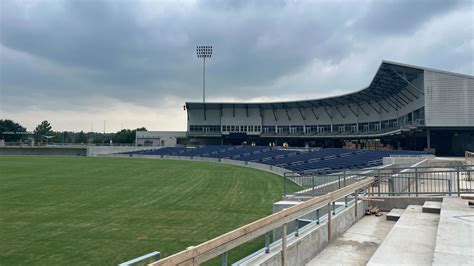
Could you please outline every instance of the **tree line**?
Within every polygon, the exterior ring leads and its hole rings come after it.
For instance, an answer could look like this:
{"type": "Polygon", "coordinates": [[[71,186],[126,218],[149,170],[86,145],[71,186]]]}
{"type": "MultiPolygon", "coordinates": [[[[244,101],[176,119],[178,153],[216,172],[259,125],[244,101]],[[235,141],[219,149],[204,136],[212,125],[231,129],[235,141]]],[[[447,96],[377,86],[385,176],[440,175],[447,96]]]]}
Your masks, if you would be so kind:
{"type": "MultiPolygon", "coordinates": [[[[148,131],[145,127],[134,129],[123,129],[115,133],[109,133],[87,132],[82,131],[78,132],[66,131],[54,131],[50,123],[46,120],[40,123],[35,129],[33,133],[34,137],[36,143],[55,143],[100,144],[118,143],[119,144],[131,144],[135,142],[136,131],[148,131]]],[[[0,139],[2,139],[6,142],[24,142],[28,141],[28,135],[25,127],[9,119],[0,120],[0,139]]]]}

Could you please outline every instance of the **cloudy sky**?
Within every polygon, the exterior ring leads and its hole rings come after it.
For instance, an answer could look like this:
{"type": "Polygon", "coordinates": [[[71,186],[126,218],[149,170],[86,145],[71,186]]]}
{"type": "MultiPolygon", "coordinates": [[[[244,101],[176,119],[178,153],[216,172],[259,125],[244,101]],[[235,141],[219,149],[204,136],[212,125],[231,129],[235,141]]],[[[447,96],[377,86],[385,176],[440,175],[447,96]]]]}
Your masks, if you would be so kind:
{"type": "Polygon", "coordinates": [[[195,57],[195,45],[214,45],[214,55],[206,64],[207,101],[262,101],[308,99],[344,93],[360,89],[368,84],[383,59],[474,75],[474,1],[415,0],[277,1],[182,1],[58,0],[0,0],[0,119],[12,119],[32,130],[41,120],[50,120],[54,130],[86,130],[102,131],[105,119],[107,132],[144,126],[151,130],[186,130],[186,113],[182,107],[185,101],[202,101],[202,62],[195,57]]]}

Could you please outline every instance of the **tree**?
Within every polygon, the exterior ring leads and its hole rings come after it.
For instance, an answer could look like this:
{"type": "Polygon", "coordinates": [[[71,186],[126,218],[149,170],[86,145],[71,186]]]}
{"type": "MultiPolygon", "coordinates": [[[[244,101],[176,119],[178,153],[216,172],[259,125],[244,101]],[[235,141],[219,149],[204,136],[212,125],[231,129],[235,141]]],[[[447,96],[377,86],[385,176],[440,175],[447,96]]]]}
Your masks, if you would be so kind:
{"type": "Polygon", "coordinates": [[[113,141],[113,143],[133,143],[134,141],[133,132],[129,129],[124,129],[116,133],[115,134],[112,139],[113,141]]]}
{"type": "Polygon", "coordinates": [[[11,120],[7,119],[3,120],[0,120],[0,139],[4,139],[6,141],[4,142],[18,141],[24,139],[28,136],[22,134],[18,134],[18,132],[26,132],[26,128],[25,128],[19,124],[11,120]]]}
{"type": "Polygon", "coordinates": [[[45,120],[35,128],[34,134],[37,141],[38,141],[42,140],[44,136],[50,135],[52,132],[52,127],[48,121],[46,120],[45,120]]]}
{"type": "Polygon", "coordinates": [[[112,137],[113,143],[130,143],[130,144],[135,142],[136,135],[136,131],[147,131],[147,129],[143,127],[132,130],[128,129],[124,129],[114,134],[113,139],[112,137]]]}
{"type": "Polygon", "coordinates": [[[75,142],[78,143],[84,143],[84,144],[88,142],[88,139],[86,135],[83,131],[80,131],[76,136],[75,142]]]}

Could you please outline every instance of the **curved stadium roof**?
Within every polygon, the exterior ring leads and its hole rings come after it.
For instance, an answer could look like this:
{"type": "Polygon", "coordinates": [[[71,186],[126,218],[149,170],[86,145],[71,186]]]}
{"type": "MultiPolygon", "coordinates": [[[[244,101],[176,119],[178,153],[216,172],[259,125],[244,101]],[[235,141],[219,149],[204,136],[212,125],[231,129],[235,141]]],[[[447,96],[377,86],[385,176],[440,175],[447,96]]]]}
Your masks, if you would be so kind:
{"type": "Polygon", "coordinates": [[[288,101],[282,102],[243,103],[231,102],[209,102],[205,103],[199,102],[186,102],[186,109],[218,109],[224,107],[257,107],[265,109],[294,108],[311,108],[358,103],[375,101],[379,101],[396,94],[409,85],[412,96],[417,97],[424,94],[423,88],[418,88],[410,82],[425,70],[447,73],[453,75],[472,77],[466,75],[404,64],[383,60],[369,86],[358,91],[341,95],[311,100],[288,101]]]}

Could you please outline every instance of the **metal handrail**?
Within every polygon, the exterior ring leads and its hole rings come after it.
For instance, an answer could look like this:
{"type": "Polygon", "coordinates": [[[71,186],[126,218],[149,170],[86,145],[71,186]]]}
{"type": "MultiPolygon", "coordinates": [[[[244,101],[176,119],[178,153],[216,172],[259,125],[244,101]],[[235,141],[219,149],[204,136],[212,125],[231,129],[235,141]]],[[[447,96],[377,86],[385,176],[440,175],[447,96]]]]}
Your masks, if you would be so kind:
{"type": "MultiPolygon", "coordinates": [[[[246,225],[194,247],[192,247],[173,255],[148,265],[154,266],[165,265],[177,265],[183,263],[188,263],[191,265],[200,264],[211,259],[227,252],[236,247],[270,231],[281,227],[282,231],[286,231],[286,224],[307,214],[323,207],[345,196],[355,193],[357,202],[358,191],[366,188],[374,182],[373,176],[366,179],[318,197],[313,198],[300,204],[283,210],[246,225]]],[[[282,234],[283,243],[286,243],[286,234],[282,234]]],[[[327,225],[330,225],[330,217],[327,225]]],[[[287,245],[283,245],[285,250],[287,245]]]]}

